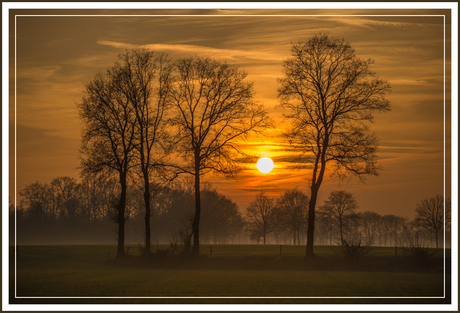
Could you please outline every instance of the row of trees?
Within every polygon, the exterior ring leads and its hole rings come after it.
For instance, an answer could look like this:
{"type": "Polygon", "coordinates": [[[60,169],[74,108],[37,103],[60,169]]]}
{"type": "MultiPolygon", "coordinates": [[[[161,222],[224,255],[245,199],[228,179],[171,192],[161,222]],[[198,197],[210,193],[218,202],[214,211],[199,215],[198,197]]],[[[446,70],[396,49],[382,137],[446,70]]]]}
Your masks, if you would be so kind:
{"type": "MultiPolygon", "coordinates": [[[[412,244],[415,239],[419,245],[430,245],[438,248],[441,235],[444,231],[450,233],[450,214],[451,210],[450,199],[446,199],[445,204],[442,196],[425,199],[416,205],[415,216],[413,220],[393,215],[381,215],[373,211],[357,212],[358,204],[353,194],[343,190],[333,191],[317,210],[316,233],[315,244],[343,245],[348,242],[356,243],[360,242],[367,245],[392,246],[407,245],[412,244]]],[[[257,194],[256,198],[246,210],[246,228],[252,240],[262,239],[265,245],[269,234],[277,243],[282,242],[290,235],[292,244],[300,244],[307,231],[308,220],[309,216],[305,204],[309,203],[309,196],[298,190],[288,190],[278,198],[270,198],[264,192],[257,194]]]]}
{"type": "MultiPolygon", "coordinates": [[[[34,183],[28,185],[20,192],[21,198],[17,217],[18,233],[18,242],[32,243],[47,242],[51,243],[78,242],[106,243],[113,240],[113,220],[117,219],[117,204],[114,200],[119,192],[119,186],[115,179],[102,180],[88,179],[78,183],[75,179],[68,177],[59,177],[52,180],[50,184],[34,183]]],[[[205,182],[201,187],[202,218],[201,225],[202,241],[206,243],[246,243],[251,242],[297,244],[304,243],[307,232],[308,219],[307,206],[310,197],[299,189],[288,190],[275,199],[260,192],[242,215],[235,203],[205,182]]],[[[444,198],[439,196],[422,200],[415,208],[415,218],[411,221],[403,217],[392,215],[381,215],[372,211],[357,212],[358,207],[356,199],[351,193],[342,190],[332,192],[318,210],[315,244],[330,245],[342,244],[346,241],[361,241],[367,244],[380,246],[408,244],[406,240],[424,240],[427,245],[439,246],[439,239],[444,230],[449,234],[450,228],[450,200],[446,198],[446,230],[444,226],[444,198]]],[[[193,181],[177,181],[169,186],[161,188],[152,184],[150,187],[155,195],[151,200],[149,223],[153,224],[153,240],[160,243],[178,242],[190,244],[194,211],[194,194],[193,181]]],[[[126,214],[125,218],[129,224],[127,237],[130,242],[140,243],[144,235],[145,217],[142,186],[129,183],[127,189],[126,214]]],[[[14,210],[10,210],[11,216],[14,221],[14,210]]]]}
{"type": "MultiPolygon", "coordinates": [[[[111,243],[117,230],[113,229],[113,223],[118,217],[116,198],[120,191],[119,183],[114,178],[105,180],[87,179],[79,183],[75,179],[68,177],[60,177],[52,180],[50,184],[36,182],[28,185],[20,192],[21,200],[17,209],[18,243],[111,243]]],[[[151,198],[149,222],[153,223],[153,238],[155,242],[165,243],[172,242],[183,242],[192,235],[191,225],[194,209],[194,195],[193,184],[189,181],[176,181],[174,184],[160,188],[152,184],[150,188],[155,197],[151,198]]],[[[229,198],[218,192],[208,184],[204,182],[201,193],[202,209],[202,232],[205,242],[214,243],[228,243],[242,240],[243,218],[236,204],[229,198]]],[[[143,243],[145,222],[144,193],[142,187],[133,183],[128,183],[127,188],[125,219],[129,226],[126,238],[132,243],[143,243]]],[[[11,205],[10,214],[13,223],[11,229],[14,230],[15,210],[11,205]]]]}

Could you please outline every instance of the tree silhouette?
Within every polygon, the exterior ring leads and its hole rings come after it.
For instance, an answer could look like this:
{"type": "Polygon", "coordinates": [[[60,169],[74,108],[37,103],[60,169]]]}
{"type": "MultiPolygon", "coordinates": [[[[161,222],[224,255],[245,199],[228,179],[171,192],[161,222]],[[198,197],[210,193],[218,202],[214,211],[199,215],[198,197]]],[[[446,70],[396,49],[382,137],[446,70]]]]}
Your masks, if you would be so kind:
{"type": "Polygon", "coordinates": [[[340,243],[343,244],[344,242],[344,229],[355,215],[356,210],[358,207],[355,197],[351,193],[341,190],[339,191],[333,191],[329,196],[321,208],[322,213],[339,229],[340,243]]]}
{"type": "Polygon", "coordinates": [[[172,90],[172,104],[175,110],[172,120],[172,124],[177,127],[175,148],[185,161],[185,165],[176,166],[181,172],[191,174],[195,179],[194,183],[195,195],[195,213],[192,224],[193,238],[193,255],[199,255],[199,230],[201,209],[200,196],[200,177],[211,172],[227,175],[232,175],[238,170],[238,162],[241,152],[237,141],[246,138],[250,133],[259,132],[270,124],[263,107],[254,100],[253,84],[245,81],[247,74],[236,67],[206,58],[192,57],[178,60],[175,67],[176,72],[172,90]]]}
{"type": "Polygon", "coordinates": [[[130,95],[126,93],[124,84],[116,65],[103,74],[99,73],[90,81],[86,84],[82,101],[77,104],[83,124],[81,143],[80,169],[83,176],[102,175],[106,176],[117,175],[120,186],[120,195],[115,199],[116,219],[118,226],[118,236],[117,257],[124,256],[126,196],[127,192],[127,178],[135,164],[134,159],[136,120],[134,109],[130,102],[130,95]]]}
{"type": "Polygon", "coordinates": [[[26,212],[29,216],[33,216],[38,219],[43,218],[49,216],[55,217],[56,211],[52,209],[51,205],[53,200],[50,196],[49,187],[47,184],[43,184],[37,181],[37,182],[26,185],[23,190],[19,191],[20,199],[20,205],[26,212]]]}
{"type": "Polygon", "coordinates": [[[69,177],[65,176],[66,177],[58,177],[53,179],[51,183],[52,192],[53,192],[54,199],[49,199],[55,202],[55,208],[59,208],[59,215],[62,217],[69,218],[71,219],[76,217],[78,213],[79,206],[77,182],[74,178],[69,177]]]}
{"type": "Polygon", "coordinates": [[[101,219],[107,216],[107,208],[106,201],[108,197],[110,181],[106,181],[102,179],[98,179],[94,177],[88,177],[82,181],[79,188],[80,192],[79,197],[80,212],[86,216],[87,220],[93,222],[99,219],[101,219]]]}
{"type": "Polygon", "coordinates": [[[380,223],[385,224],[385,228],[387,231],[390,238],[390,243],[388,244],[391,244],[391,238],[393,238],[393,242],[394,246],[397,246],[398,242],[398,234],[403,227],[403,226],[406,222],[404,218],[399,216],[396,216],[391,214],[389,215],[385,215],[381,217],[380,223]]]}
{"type": "Polygon", "coordinates": [[[263,244],[266,245],[266,236],[275,230],[277,226],[277,219],[274,199],[268,197],[264,192],[261,192],[256,195],[255,201],[251,202],[249,206],[246,210],[246,214],[248,229],[251,234],[260,234],[263,238],[263,244]]]}
{"type": "Polygon", "coordinates": [[[379,222],[380,224],[382,217],[382,216],[375,212],[369,211],[364,211],[366,212],[358,213],[361,221],[362,231],[362,235],[368,239],[366,240],[374,245],[375,245],[375,238],[377,231],[379,222]]]}
{"type": "Polygon", "coordinates": [[[307,257],[314,257],[313,246],[315,219],[315,207],[319,191],[327,168],[331,171],[331,175],[342,179],[351,175],[356,175],[363,181],[363,175],[377,175],[379,169],[376,161],[377,137],[369,131],[367,123],[373,121],[373,111],[387,111],[391,108],[384,95],[390,90],[390,85],[385,81],[376,78],[376,73],[369,69],[374,60],[365,60],[358,58],[350,44],[342,39],[330,37],[326,34],[321,34],[292,46],[292,57],[284,61],[284,77],[279,79],[281,86],[278,91],[281,105],[285,110],[285,115],[291,122],[291,127],[286,135],[289,142],[300,150],[299,161],[312,164],[306,252],[307,257]]]}
{"type": "Polygon", "coordinates": [[[449,199],[446,199],[444,206],[444,197],[440,195],[430,198],[424,199],[418,205],[417,203],[415,220],[417,224],[434,234],[436,243],[436,248],[440,247],[439,246],[438,241],[440,231],[443,229],[444,225],[445,219],[448,220],[450,217],[451,204],[449,199]]]}
{"type": "Polygon", "coordinates": [[[243,227],[243,220],[236,203],[226,196],[220,193],[208,183],[201,188],[202,221],[201,230],[202,235],[206,238],[212,237],[212,243],[216,244],[221,243],[227,243],[228,239],[230,239],[241,231],[243,227]]]}
{"type": "Polygon", "coordinates": [[[278,219],[281,224],[292,232],[293,240],[293,244],[295,245],[297,239],[297,244],[300,244],[300,232],[302,228],[306,226],[307,222],[307,214],[308,196],[299,190],[294,189],[285,191],[277,201],[277,207],[278,219]]]}
{"type": "Polygon", "coordinates": [[[113,71],[122,92],[126,97],[128,104],[132,106],[134,117],[135,159],[138,164],[143,182],[144,194],[143,192],[145,211],[145,244],[144,253],[149,255],[151,242],[151,229],[150,225],[151,211],[151,190],[150,185],[152,172],[159,169],[163,152],[162,141],[167,134],[165,117],[168,107],[168,98],[171,87],[171,63],[163,53],[156,57],[153,51],[143,49],[127,51],[119,57],[120,61],[115,64],[113,71]]]}

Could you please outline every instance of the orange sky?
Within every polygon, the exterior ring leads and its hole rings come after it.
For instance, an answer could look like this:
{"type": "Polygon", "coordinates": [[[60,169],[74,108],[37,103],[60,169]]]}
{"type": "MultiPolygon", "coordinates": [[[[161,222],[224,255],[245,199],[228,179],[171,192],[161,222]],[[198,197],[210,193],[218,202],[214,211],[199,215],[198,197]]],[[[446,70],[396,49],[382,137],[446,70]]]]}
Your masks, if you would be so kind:
{"type": "MultiPolygon", "coordinates": [[[[15,159],[15,118],[17,134],[17,190],[34,181],[48,183],[57,176],[79,177],[77,153],[80,139],[80,124],[76,104],[82,97],[83,85],[99,71],[103,71],[115,62],[118,54],[129,48],[145,47],[168,53],[171,58],[198,55],[204,55],[236,65],[249,73],[248,80],[254,81],[258,99],[263,102],[280,131],[286,126],[277,98],[277,78],[282,75],[282,60],[290,56],[291,42],[296,42],[325,31],[335,37],[343,37],[353,45],[359,57],[375,59],[374,68],[380,76],[390,82],[394,91],[388,96],[392,106],[392,112],[377,114],[372,128],[380,139],[379,157],[383,170],[379,177],[369,177],[365,185],[353,179],[341,184],[326,178],[320,191],[319,204],[335,189],[345,189],[355,194],[361,211],[371,210],[383,214],[393,214],[412,217],[416,205],[421,199],[444,193],[444,144],[446,148],[446,170],[450,173],[450,19],[447,10],[334,10],[254,11],[240,10],[172,11],[86,11],[85,14],[128,14],[132,16],[49,16],[49,14],[78,14],[82,11],[30,11],[11,11],[22,16],[11,18],[10,53],[10,161],[15,159]],[[192,14],[196,16],[158,16],[158,14],[192,14]],[[446,47],[446,77],[444,81],[444,47],[446,47]],[[281,16],[276,14],[300,14],[306,16],[281,16]],[[17,56],[17,67],[15,73],[14,62],[15,51],[17,56]],[[15,111],[15,77],[17,82],[15,111]],[[252,16],[258,14],[269,14],[272,16],[252,16]],[[150,16],[134,16],[130,14],[141,14],[150,16]]],[[[272,131],[265,142],[248,142],[245,148],[272,158],[275,162],[274,171],[262,175],[254,166],[241,172],[235,181],[213,176],[205,177],[221,192],[233,198],[243,210],[259,190],[265,190],[271,195],[279,195],[283,190],[296,187],[307,191],[309,170],[288,170],[289,164],[285,163],[286,146],[277,131],[272,131]]],[[[10,197],[14,198],[14,163],[10,162],[10,197]]]]}

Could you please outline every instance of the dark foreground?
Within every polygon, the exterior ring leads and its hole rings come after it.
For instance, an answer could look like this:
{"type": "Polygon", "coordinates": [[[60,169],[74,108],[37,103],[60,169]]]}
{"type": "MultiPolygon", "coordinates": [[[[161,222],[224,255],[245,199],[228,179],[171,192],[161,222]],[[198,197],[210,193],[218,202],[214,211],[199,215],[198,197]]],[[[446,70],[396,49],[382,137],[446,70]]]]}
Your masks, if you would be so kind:
{"type": "Polygon", "coordinates": [[[303,255],[303,246],[275,246],[233,245],[203,246],[200,258],[192,258],[175,255],[166,247],[159,247],[151,257],[140,257],[136,246],[132,246],[129,255],[122,259],[113,259],[117,247],[108,245],[88,246],[20,246],[17,255],[10,249],[10,303],[332,303],[450,303],[450,251],[446,251],[446,268],[444,268],[444,254],[442,250],[423,262],[403,256],[395,256],[394,248],[375,248],[366,256],[356,260],[347,259],[331,247],[317,247],[315,260],[307,261],[303,255]]]}

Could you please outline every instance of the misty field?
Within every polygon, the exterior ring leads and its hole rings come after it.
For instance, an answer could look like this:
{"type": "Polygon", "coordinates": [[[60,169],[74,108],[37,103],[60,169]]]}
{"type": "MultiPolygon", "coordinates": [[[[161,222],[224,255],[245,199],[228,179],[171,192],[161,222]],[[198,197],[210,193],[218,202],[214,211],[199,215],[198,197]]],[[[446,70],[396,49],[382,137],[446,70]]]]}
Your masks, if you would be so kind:
{"type": "MultiPolygon", "coordinates": [[[[116,245],[76,245],[72,246],[19,246],[17,258],[12,247],[10,251],[10,291],[13,297],[15,284],[17,297],[38,297],[34,299],[12,299],[18,303],[56,303],[57,299],[36,299],[40,297],[444,297],[444,276],[441,262],[427,270],[417,270],[411,267],[398,267],[402,262],[401,257],[395,258],[395,248],[375,248],[361,264],[347,264],[333,247],[322,246],[315,249],[319,261],[309,265],[304,258],[306,246],[249,245],[203,245],[201,249],[202,256],[197,260],[170,259],[157,253],[157,263],[141,262],[138,256],[139,247],[129,244],[129,257],[123,262],[112,262],[116,252],[116,245]],[[15,258],[17,262],[17,276],[15,277],[15,258]]],[[[95,300],[85,298],[83,302],[102,303],[117,301],[133,303],[134,299],[107,298],[95,300]]],[[[445,299],[421,299],[427,303],[445,303],[445,299]]],[[[443,250],[439,249],[433,257],[438,261],[442,261],[443,250]]],[[[391,302],[403,302],[407,300],[393,298],[391,302]]],[[[167,246],[159,246],[160,251],[166,251],[167,246]]],[[[375,302],[376,300],[360,299],[365,302],[375,302]]],[[[228,298],[226,302],[240,302],[228,298]]],[[[446,281],[450,282],[450,275],[446,275],[446,281]]],[[[314,299],[308,299],[312,303],[319,303],[314,299]]],[[[159,301],[151,298],[142,301],[159,301]]],[[[450,259],[450,249],[446,254],[450,259]]],[[[411,303],[420,300],[410,299],[411,303]]],[[[328,299],[329,302],[338,300],[328,299]]]]}

